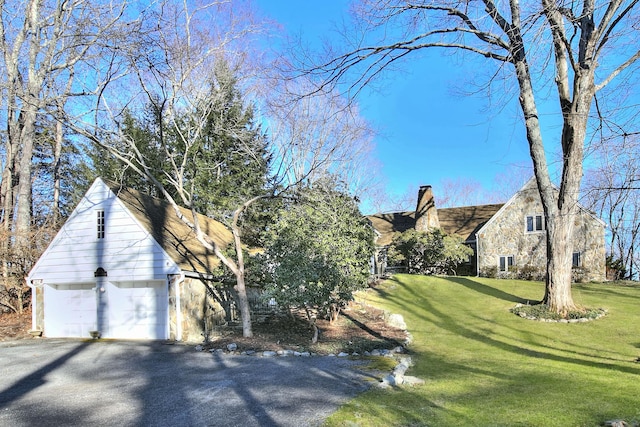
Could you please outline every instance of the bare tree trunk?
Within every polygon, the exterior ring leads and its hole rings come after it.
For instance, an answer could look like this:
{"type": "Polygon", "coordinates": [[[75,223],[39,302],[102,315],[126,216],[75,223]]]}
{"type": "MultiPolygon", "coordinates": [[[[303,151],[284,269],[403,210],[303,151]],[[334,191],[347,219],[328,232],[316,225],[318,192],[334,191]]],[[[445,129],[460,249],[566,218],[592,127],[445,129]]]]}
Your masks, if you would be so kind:
{"type": "Polygon", "coordinates": [[[237,262],[237,268],[234,272],[236,279],[236,284],[235,288],[238,298],[238,303],[242,320],[243,334],[244,337],[252,337],[251,311],[245,281],[245,272],[244,257],[242,251],[242,245],[239,227],[238,229],[237,220],[239,215],[239,211],[234,217],[234,222],[231,227],[233,236],[237,262]]]}
{"type": "Polygon", "coordinates": [[[53,170],[53,225],[56,229],[60,219],[60,199],[61,177],[61,160],[62,146],[64,138],[63,126],[61,121],[57,120],[56,125],[54,147],[53,170]]]}
{"type": "MultiPolygon", "coordinates": [[[[28,235],[31,228],[31,211],[32,207],[31,203],[32,187],[31,175],[34,144],[36,113],[34,105],[26,113],[20,139],[21,141],[21,152],[19,178],[16,205],[15,232],[15,246],[18,251],[21,252],[28,248],[29,242],[28,235]]],[[[19,257],[23,255],[20,252],[19,257]]]]}
{"type": "Polygon", "coordinates": [[[312,328],[313,332],[313,335],[311,341],[312,344],[316,344],[318,340],[319,336],[319,331],[317,326],[315,317],[312,314],[309,308],[310,307],[305,306],[305,310],[308,322],[312,328]]]}
{"type": "Polygon", "coordinates": [[[237,293],[238,297],[238,303],[242,321],[243,337],[252,337],[253,335],[252,331],[251,314],[247,291],[245,282],[244,271],[240,274],[236,275],[236,284],[235,289],[237,293]]]}
{"type": "Polygon", "coordinates": [[[550,310],[563,314],[575,309],[571,291],[572,251],[573,217],[567,216],[557,215],[547,222],[547,275],[545,293],[543,303],[547,304],[550,310]]]}

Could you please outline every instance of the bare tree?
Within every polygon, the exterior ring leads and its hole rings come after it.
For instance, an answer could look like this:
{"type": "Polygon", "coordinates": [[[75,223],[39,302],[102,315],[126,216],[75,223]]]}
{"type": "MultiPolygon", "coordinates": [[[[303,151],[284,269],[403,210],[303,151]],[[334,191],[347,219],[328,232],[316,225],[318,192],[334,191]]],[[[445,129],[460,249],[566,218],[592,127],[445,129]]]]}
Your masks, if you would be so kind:
{"type": "Polygon", "coordinates": [[[310,96],[298,96],[297,94],[311,91],[311,83],[302,78],[292,81],[283,80],[280,76],[274,76],[279,84],[272,88],[265,102],[265,112],[269,122],[269,131],[277,164],[277,174],[286,186],[304,181],[316,181],[324,177],[330,176],[340,180],[348,186],[348,190],[359,197],[368,195],[380,185],[378,170],[379,166],[373,157],[373,141],[374,131],[371,126],[359,113],[358,106],[333,93],[320,91],[310,96]]]}
{"type": "Polygon", "coordinates": [[[136,22],[124,18],[128,6],[127,2],[110,2],[82,0],[73,1],[33,0],[23,1],[1,0],[0,5],[0,79],[1,107],[0,118],[6,131],[4,135],[4,156],[0,194],[0,219],[5,238],[2,242],[3,263],[2,274],[6,281],[13,274],[9,270],[28,271],[33,260],[31,248],[33,160],[37,134],[41,133],[45,116],[56,117],[56,108],[64,106],[68,99],[90,95],[91,91],[79,86],[71,85],[73,73],[82,73],[89,84],[101,79],[109,79],[113,76],[107,52],[113,47],[126,45],[122,40],[137,29],[136,22]],[[12,253],[12,260],[7,256],[12,253]]]}
{"type": "Polygon", "coordinates": [[[484,188],[481,183],[473,179],[467,178],[459,178],[457,179],[443,179],[434,190],[437,197],[436,202],[438,207],[453,207],[488,204],[502,202],[506,199],[501,198],[499,194],[490,191],[484,188]]]}
{"type": "MultiPolygon", "coordinates": [[[[194,230],[196,237],[203,246],[214,253],[236,278],[236,286],[244,336],[252,336],[250,309],[246,290],[244,257],[239,221],[246,208],[265,195],[261,194],[244,201],[233,213],[227,224],[232,233],[235,257],[231,256],[201,229],[193,201],[199,196],[188,175],[198,151],[193,148],[206,132],[210,122],[207,118],[212,114],[218,102],[215,73],[216,61],[226,60],[236,69],[240,69],[243,58],[249,55],[250,36],[260,30],[259,25],[253,22],[250,10],[237,8],[229,1],[220,0],[204,4],[161,2],[147,12],[155,23],[153,28],[138,39],[138,43],[123,51],[127,64],[127,77],[115,84],[105,81],[91,113],[68,111],[65,121],[78,133],[109,152],[156,188],[159,194],[172,205],[177,216],[194,230]],[[159,130],[159,149],[163,151],[168,166],[164,171],[155,169],[132,139],[125,134],[121,125],[122,114],[126,111],[142,111],[150,105],[158,116],[159,130]],[[178,206],[189,206],[193,214],[191,218],[184,216],[178,206]],[[171,134],[178,140],[169,142],[167,133],[171,134]],[[238,51],[239,43],[247,49],[238,51]],[[180,144],[180,150],[175,150],[175,143],[180,144]]],[[[228,129],[217,129],[219,133],[232,132],[228,129]]],[[[237,150],[251,150],[247,147],[237,146],[237,150]]]]}
{"type": "Polygon", "coordinates": [[[535,175],[547,223],[547,275],[544,302],[554,311],[562,313],[575,308],[571,292],[572,238],[583,167],[585,140],[596,95],[617,87],[613,82],[625,75],[629,78],[639,58],[637,23],[637,0],[585,1],[579,2],[542,0],[523,4],[518,0],[496,2],[492,0],[472,1],[437,1],[363,0],[355,6],[357,24],[352,27],[364,30],[349,39],[352,44],[341,54],[330,53],[330,59],[322,63],[303,66],[307,73],[321,78],[323,90],[343,83],[352,73],[356,76],[347,87],[357,92],[385,69],[395,65],[413,52],[431,48],[439,48],[476,54],[496,64],[495,75],[512,79],[517,90],[535,175]],[[561,130],[553,142],[557,143],[562,153],[562,171],[558,195],[552,182],[543,139],[538,105],[552,86],[557,96],[562,122],[561,130]]]}
{"type": "MultiPolygon", "coordinates": [[[[130,55],[133,79],[122,79],[119,85],[110,84],[104,91],[90,118],[85,114],[65,119],[76,131],[108,150],[130,168],[153,184],[160,195],[170,202],[179,218],[194,230],[196,237],[203,246],[214,253],[235,277],[235,288],[245,336],[252,336],[250,308],[247,295],[246,268],[241,220],[247,209],[259,200],[275,197],[319,174],[331,172],[347,178],[367,146],[367,129],[358,117],[333,107],[329,103],[309,105],[309,100],[282,100],[283,109],[265,109],[265,114],[274,114],[271,131],[277,166],[276,177],[271,185],[241,201],[229,217],[222,219],[233,236],[232,254],[220,247],[201,229],[197,219],[197,209],[193,203],[199,196],[189,173],[198,151],[192,149],[207,130],[211,122],[206,119],[215,109],[221,82],[213,72],[219,63],[226,62],[245,85],[245,93],[250,93],[258,64],[245,62],[247,58],[256,59],[252,53],[252,38],[263,30],[260,23],[253,20],[250,11],[238,9],[236,4],[220,1],[197,8],[187,3],[178,6],[168,0],[156,13],[155,19],[161,24],[130,55]],[[163,172],[153,168],[135,142],[124,133],[119,125],[122,112],[135,108],[139,111],[149,102],[161,118],[159,149],[163,151],[168,166],[163,172]],[[172,134],[182,147],[176,151],[162,135],[172,134]],[[182,216],[179,205],[192,208],[192,218],[182,216]],[[108,141],[118,141],[120,149],[108,141]]],[[[216,132],[233,136],[238,143],[233,149],[253,156],[252,147],[234,129],[221,127],[216,132]]],[[[225,165],[210,165],[211,170],[225,165]]]]}
{"type": "Polygon", "coordinates": [[[626,278],[633,279],[637,277],[638,253],[634,250],[640,243],[640,140],[635,136],[604,140],[602,144],[598,144],[591,156],[593,165],[585,172],[584,195],[584,203],[606,221],[609,226],[608,233],[609,239],[608,246],[612,260],[620,260],[626,271],[626,278]]]}

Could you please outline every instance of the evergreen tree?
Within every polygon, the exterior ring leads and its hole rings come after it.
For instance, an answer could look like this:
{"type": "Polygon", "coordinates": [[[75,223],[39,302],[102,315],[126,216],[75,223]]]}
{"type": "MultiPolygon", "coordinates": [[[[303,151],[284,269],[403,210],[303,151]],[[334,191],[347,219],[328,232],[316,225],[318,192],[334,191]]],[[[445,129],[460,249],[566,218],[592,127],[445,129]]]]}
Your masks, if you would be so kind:
{"type": "Polygon", "coordinates": [[[202,135],[191,148],[195,153],[191,157],[194,161],[189,172],[189,177],[195,190],[193,204],[199,211],[222,221],[229,218],[235,210],[247,200],[265,191],[269,164],[266,139],[260,128],[254,121],[254,109],[252,105],[245,106],[238,85],[237,79],[227,65],[223,63],[216,69],[216,80],[211,89],[210,99],[201,111],[196,111],[196,117],[205,116],[207,121],[202,135]]]}

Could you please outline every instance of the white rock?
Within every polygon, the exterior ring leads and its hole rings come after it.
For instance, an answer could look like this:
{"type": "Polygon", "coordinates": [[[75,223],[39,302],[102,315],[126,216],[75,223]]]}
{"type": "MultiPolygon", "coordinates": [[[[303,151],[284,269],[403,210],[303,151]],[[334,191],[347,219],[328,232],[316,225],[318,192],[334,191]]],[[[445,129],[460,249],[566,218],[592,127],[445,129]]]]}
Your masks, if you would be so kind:
{"type": "Polygon", "coordinates": [[[235,343],[231,343],[227,345],[227,350],[229,351],[233,351],[237,350],[237,344],[235,343]]]}
{"type": "Polygon", "coordinates": [[[338,357],[348,357],[349,355],[349,354],[344,352],[340,352],[338,355],[338,357]]]}
{"type": "Polygon", "coordinates": [[[406,324],[401,314],[391,314],[388,319],[387,323],[391,326],[400,329],[406,330],[407,328],[406,324]]]}
{"type": "Polygon", "coordinates": [[[199,352],[203,351],[204,347],[201,345],[197,345],[195,348],[195,350],[199,352]]]}
{"type": "Polygon", "coordinates": [[[385,383],[390,386],[394,386],[397,385],[396,381],[396,377],[393,375],[390,374],[382,378],[382,382],[385,383]]]}
{"type": "Polygon", "coordinates": [[[273,357],[277,356],[277,353],[274,351],[263,351],[262,353],[263,357],[273,357]]]}

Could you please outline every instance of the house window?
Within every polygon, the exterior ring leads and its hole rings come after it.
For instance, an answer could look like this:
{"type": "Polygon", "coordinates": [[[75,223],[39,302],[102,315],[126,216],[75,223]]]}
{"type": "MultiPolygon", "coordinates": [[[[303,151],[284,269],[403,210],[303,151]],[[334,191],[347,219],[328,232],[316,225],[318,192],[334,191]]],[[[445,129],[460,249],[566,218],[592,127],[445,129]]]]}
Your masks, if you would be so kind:
{"type": "Polygon", "coordinates": [[[531,215],[526,217],[526,231],[530,233],[544,231],[544,224],[543,215],[531,215]]]}
{"type": "Polygon", "coordinates": [[[581,267],[581,253],[579,252],[574,252],[572,258],[572,267],[581,267]]]}
{"type": "Polygon", "coordinates": [[[515,265],[514,261],[514,257],[515,256],[512,255],[508,256],[500,256],[499,259],[499,271],[504,272],[508,271],[515,265]]]}
{"type": "Polygon", "coordinates": [[[104,210],[98,210],[97,213],[97,238],[102,240],[105,236],[105,215],[104,210]]]}

